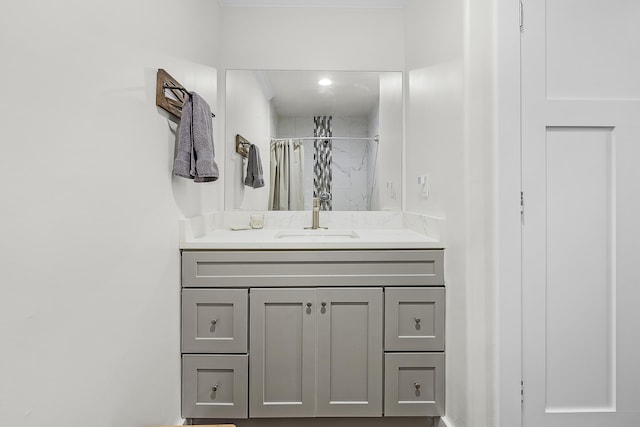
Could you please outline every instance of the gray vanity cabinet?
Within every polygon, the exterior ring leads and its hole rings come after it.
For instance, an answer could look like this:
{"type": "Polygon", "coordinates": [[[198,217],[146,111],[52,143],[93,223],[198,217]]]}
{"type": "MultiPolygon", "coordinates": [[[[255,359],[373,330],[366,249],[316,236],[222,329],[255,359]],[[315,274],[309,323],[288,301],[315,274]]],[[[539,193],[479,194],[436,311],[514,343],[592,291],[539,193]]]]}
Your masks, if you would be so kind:
{"type": "Polygon", "coordinates": [[[182,417],[192,419],[290,418],[331,417],[336,418],[431,417],[444,415],[445,327],[445,299],[443,249],[281,250],[182,250],[182,417]]]}
{"type": "Polygon", "coordinates": [[[316,289],[252,289],[250,308],[251,315],[250,328],[251,351],[250,356],[250,417],[378,417],[382,415],[382,363],[383,297],[382,288],[320,288],[316,289]]]}

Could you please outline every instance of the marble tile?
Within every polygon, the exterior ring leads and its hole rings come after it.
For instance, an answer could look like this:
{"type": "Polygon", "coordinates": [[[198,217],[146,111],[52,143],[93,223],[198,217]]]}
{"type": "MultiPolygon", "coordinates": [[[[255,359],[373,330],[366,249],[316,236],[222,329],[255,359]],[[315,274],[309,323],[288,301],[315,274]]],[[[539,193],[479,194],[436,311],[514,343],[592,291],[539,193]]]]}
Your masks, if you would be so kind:
{"type": "Polygon", "coordinates": [[[332,205],[333,211],[346,211],[350,210],[350,196],[348,187],[332,187],[332,205]]]}
{"type": "MultiPolygon", "coordinates": [[[[332,142],[332,191],[342,192],[334,199],[333,210],[342,210],[368,209],[370,196],[373,170],[375,165],[371,155],[376,153],[370,149],[373,143],[362,141],[338,140],[332,142]]],[[[334,116],[332,120],[333,135],[340,137],[360,138],[369,136],[372,126],[370,117],[340,116],[334,116]]],[[[313,135],[314,122],[312,116],[306,117],[281,117],[278,125],[279,137],[308,137],[313,135]]],[[[310,208],[312,195],[314,155],[313,141],[306,141],[305,145],[304,176],[303,183],[305,190],[305,208],[310,208]]]]}
{"type": "Polygon", "coordinates": [[[368,130],[368,121],[366,117],[352,117],[350,121],[350,133],[352,137],[366,137],[368,130]]]}
{"type": "Polygon", "coordinates": [[[348,117],[343,117],[333,116],[332,123],[332,130],[333,136],[349,136],[350,128],[350,122],[348,117]]]}

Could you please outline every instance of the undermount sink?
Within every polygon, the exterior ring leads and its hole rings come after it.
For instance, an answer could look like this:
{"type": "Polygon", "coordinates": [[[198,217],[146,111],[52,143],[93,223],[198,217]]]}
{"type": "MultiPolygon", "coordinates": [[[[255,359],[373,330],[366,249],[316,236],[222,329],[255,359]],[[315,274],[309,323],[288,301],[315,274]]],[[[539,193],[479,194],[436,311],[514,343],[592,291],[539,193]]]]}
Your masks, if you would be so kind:
{"type": "Polygon", "coordinates": [[[321,229],[306,229],[302,230],[284,230],[277,233],[275,237],[281,239],[295,239],[334,238],[334,239],[341,238],[359,238],[359,235],[352,230],[343,230],[321,229]]]}

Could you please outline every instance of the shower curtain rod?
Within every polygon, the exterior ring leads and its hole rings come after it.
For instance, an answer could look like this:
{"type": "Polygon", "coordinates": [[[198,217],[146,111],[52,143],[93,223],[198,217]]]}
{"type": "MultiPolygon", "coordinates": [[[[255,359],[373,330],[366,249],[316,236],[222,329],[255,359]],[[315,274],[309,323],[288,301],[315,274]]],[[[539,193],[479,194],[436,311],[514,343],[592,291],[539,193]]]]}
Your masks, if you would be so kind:
{"type": "Polygon", "coordinates": [[[302,137],[280,138],[271,138],[271,141],[277,141],[298,140],[338,140],[336,139],[345,140],[372,140],[379,143],[379,134],[374,137],[338,137],[334,136],[330,137],[302,137]]]}

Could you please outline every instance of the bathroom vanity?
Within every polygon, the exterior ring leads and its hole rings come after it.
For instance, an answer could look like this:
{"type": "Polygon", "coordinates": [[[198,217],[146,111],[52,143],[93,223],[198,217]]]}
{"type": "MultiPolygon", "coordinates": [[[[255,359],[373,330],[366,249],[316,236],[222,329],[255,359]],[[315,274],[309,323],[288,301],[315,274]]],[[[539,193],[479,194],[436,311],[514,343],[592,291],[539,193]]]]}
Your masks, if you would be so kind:
{"type": "Polygon", "coordinates": [[[181,242],[182,284],[182,417],[190,419],[212,419],[338,417],[428,417],[444,415],[445,323],[444,251],[441,244],[407,230],[356,230],[357,238],[340,235],[337,230],[310,234],[273,230],[223,231],[181,242]],[[254,244],[243,243],[245,238],[254,244]]]}

